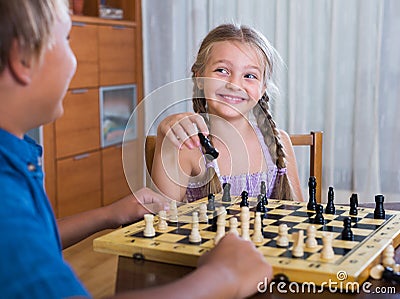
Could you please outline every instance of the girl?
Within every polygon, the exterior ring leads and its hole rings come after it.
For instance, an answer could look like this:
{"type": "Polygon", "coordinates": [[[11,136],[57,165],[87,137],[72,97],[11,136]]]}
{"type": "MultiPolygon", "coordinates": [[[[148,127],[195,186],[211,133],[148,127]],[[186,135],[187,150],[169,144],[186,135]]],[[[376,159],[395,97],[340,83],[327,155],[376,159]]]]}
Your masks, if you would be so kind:
{"type": "Polygon", "coordinates": [[[251,196],[258,196],[262,180],[266,182],[268,198],[303,200],[300,188],[295,157],[289,137],[284,131],[278,130],[269,110],[269,99],[275,88],[272,78],[279,56],[264,36],[252,28],[228,24],[217,27],[209,33],[203,41],[192,69],[194,85],[193,108],[201,117],[189,113],[170,116],[161,122],[158,128],[152,175],[155,185],[168,197],[182,201],[193,201],[221,190],[221,184],[231,183],[231,195],[240,195],[244,189],[251,196]],[[193,146],[193,141],[198,145],[197,133],[192,123],[195,123],[200,131],[208,133],[212,143],[220,152],[218,159],[212,160],[205,156],[198,146],[193,146]],[[182,146],[181,141],[185,141],[186,147],[181,147],[179,151],[173,150],[177,145],[182,146]]]}

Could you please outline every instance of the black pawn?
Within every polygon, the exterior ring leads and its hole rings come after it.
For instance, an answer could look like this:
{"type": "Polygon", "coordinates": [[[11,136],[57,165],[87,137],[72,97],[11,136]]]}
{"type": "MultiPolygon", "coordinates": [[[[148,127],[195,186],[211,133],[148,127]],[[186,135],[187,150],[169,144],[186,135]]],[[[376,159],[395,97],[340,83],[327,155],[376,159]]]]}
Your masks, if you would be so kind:
{"type": "Polygon", "coordinates": [[[358,214],[358,198],[357,194],[353,193],[350,199],[350,208],[349,213],[350,215],[354,215],[354,216],[358,214]]]}
{"type": "Polygon", "coordinates": [[[216,210],[215,209],[215,198],[214,194],[211,194],[211,192],[208,196],[207,210],[212,211],[216,210]]]}
{"type": "Polygon", "coordinates": [[[257,212],[261,212],[261,217],[264,218],[266,211],[266,209],[263,203],[262,198],[263,197],[260,193],[260,195],[258,195],[258,200],[257,204],[256,209],[257,212]]]}
{"type": "Polygon", "coordinates": [[[248,192],[246,191],[242,191],[241,195],[242,201],[241,199],[240,207],[246,206],[249,207],[248,196],[248,192]]]}
{"type": "Polygon", "coordinates": [[[342,234],[342,240],[351,241],[355,240],[354,239],[353,233],[351,229],[351,220],[349,217],[345,217],[343,221],[343,225],[344,227],[341,234],[342,234]]]}
{"type": "Polygon", "coordinates": [[[316,205],[316,178],[313,176],[312,175],[309,179],[308,185],[309,189],[309,200],[307,205],[307,209],[315,211],[317,203],[316,205]]]}
{"type": "Polygon", "coordinates": [[[231,184],[229,183],[224,183],[223,185],[223,189],[222,202],[231,202],[231,197],[230,192],[231,184]]]}
{"type": "Polygon", "coordinates": [[[334,191],[333,187],[329,187],[328,194],[328,201],[325,209],[325,213],[328,214],[335,214],[334,197],[334,191]]]}
{"type": "Polygon", "coordinates": [[[385,219],[385,211],[383,206],[384,200],[384,196],[382,195],[376,195],[375,198],[375,202],[376,204],[374,212],[374,219],[385,219]]]}
{"type": "Polygon", "coordinates": [[[323,214],[323,206],[319,204],[316,207],[316,214],[314,220],[314,224],[325,224],[325,222],[323,214]]]}
{"type": "Polygon", "coordinates": [[[260,194],[267,196],[266,195],[266,183],[265,181],[261,181],[260,190],[260,194]]]}

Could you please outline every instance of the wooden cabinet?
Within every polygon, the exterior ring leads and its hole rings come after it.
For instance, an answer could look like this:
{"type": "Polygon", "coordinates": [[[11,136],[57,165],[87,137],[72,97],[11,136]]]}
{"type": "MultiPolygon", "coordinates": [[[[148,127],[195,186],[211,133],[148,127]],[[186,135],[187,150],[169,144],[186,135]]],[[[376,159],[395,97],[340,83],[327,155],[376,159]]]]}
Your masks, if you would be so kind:
{"type": "Polygon", "coordinates": [[[57,211],[59,217],[64,217],[73,214],[96,208],[101,206],[101,196],[102,192],[101,187],[101,159],[100,152],[96,151],[57,161],[57,211]]]}
{"type": "Polygon", "coordinates": [[[99,27],[99,66],[100,70],[99,75],[100,86],[120,84],[127,84],[132,82],[136,82],[135,73],[135,38],[136,40],[134,29],[124,26],[115,25],[111,26],[103,26],[99,27]]]}
{"type": "MultiPolygon", "coordinates": [[[[85,0],[84,16],[72,16],[73,25],[70,35],[71,46],[77,58],[77,71],[70,84],[69,89],[63,101],[64,115],[55,122],[44,127],[44,166],[46,173],[45,182],[46,188],[57,217],[62,217],[106,205],[131,193],[125,178],[122,160],[122,143],[109,145],[101,143],[103,114],[104,105],[100,105],[100,91],[108,88],[116,88],[122,85],[134,86],[135,94],[137,98],[133,105],[137,104],[143,95],[142,86],[142,46],[140,6],[140,0],[121,0],[107,1],[108,5],[124,10],[124,20],[110,20],[98,18],[98,10],[99,0],[85,0]]],[[[142,166],[138,163],[135,173],[131,174],[133,180],[139,182],[144,179],[142,166]]],[[[112,97],[107,100],[107,112],[112,111],[113,102],[112,97]]],[[[141,143],[135,139],[132,143],[137,146],[141,143]]],[[[140,138],[139,133],[136,139],[140,138]]]]}
{"type": "Polygon", "coordinates": [[[89,151],[98,150],[100,146],[100,131],[99,102],[98,89],[90,89],[77,89],[69,90],[64,100],[64,115],[55,122],[56,146],[56,157],[61,158],[80,154],[89,151]]]}

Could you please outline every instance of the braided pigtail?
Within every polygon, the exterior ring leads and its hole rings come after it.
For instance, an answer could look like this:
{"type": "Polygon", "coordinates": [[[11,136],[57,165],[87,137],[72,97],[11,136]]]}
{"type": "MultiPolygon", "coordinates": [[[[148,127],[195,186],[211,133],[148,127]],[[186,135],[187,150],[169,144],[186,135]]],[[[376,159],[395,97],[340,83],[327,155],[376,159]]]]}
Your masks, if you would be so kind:
{"type": "MultiPolygon", "coordinates": [[[[194,112],[199,113],[204,119],[206,123],[209,130],[210,130],[210,123],[207,111],[206,101],[203,90],[199,89],[195,83],[194,85],[193,92],[194,96],[192,100],[193,104],[193,108],[194,112]]],[[[207,187],[208,193],[212,193],[214,194],[222,192],[222,187],[219,179],[213,167],[207,167],[206,171],[207,183],[207,187]]],[[[209,137],[211,143],[212,145],[212,136],[209,137]]]]}
{"type": "Polygon", "coordinates": [[[292,200],[293,198],[289,181],[287,176],[286,167],[286,154],[283,146],[280,140],[280,134],[269,110],[269,96],[265,93],[258,102],[258,104],[254,107],[253,112],[255,116],[257,124],[263,136],[265,144],[266,144],[273,160],[275,161],[278,168],[278,173],[272,193],[270,198],[283,199],[288,199],[292,200]]]}

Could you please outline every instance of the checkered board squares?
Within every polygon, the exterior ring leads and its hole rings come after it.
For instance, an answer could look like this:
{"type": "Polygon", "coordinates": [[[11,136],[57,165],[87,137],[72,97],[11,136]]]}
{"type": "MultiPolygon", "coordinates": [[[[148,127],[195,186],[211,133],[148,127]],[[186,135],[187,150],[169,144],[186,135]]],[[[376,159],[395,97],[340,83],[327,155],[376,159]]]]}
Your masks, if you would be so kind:
{"type": "MultiPolygon", "coordinates": [[[[343,219],[349,216],[349,206],[336,206],[336,211],[334,215],[324,214],[325,224],[313,224],[315,212],[307,210],[307,203],[268,199],[266,216],[262,219],[264,240],[260,243],[255,244],[272,266],[275,274],[285,274],[290,281],[307,282],[311,281],[317,284],[327,283],[329,279],[338,282],[362,282],[368,278],[370,268],[380,262],[380,256],[384,249],[391,243],[396,247],[400,242],[400,211],[386,211],[386,219],[374,219],[373,209],[363,208],[358,208],[358,216],[351,216],[354,241],[345,241],[341,239],[341,233],[343,229],[343,219]],[[311,225],[315,225],[316,229],[317,248],[304,248],[304,255],[301,259],[293,257],[291,252],[293,246],[292,233],[303,229],[305,237],[307,228],[311,225]],[[334,258],[330,260],[321,260],[322,240],[323,235],[330,233],[333,237],[332,243],[334,254],[334,258]],[[289,228],[289,246],[285,248],[277,247],[276,242],[279,225],[285,223],[289,228]],[[340,271],[346,271],[348,280],[340,281],[335,275],[340,271]]],[[[159,232],[157,228],[158,219],[156,215],[154,225],[157,234],[152,238],[145,238],[143,234],[145,223],[141,221],[128,226],[96,239],[94,243],[94,250],[132,257],[139,257],[150,260],[190,266],[196,266],[198,258],[205,252],[213,249],[216,226],[211,223],[216,219],[215,211],[207,211],[209,223],[199,223],[199,230],[203,241],[199,244],[192,244],[188,241],[191,230],[192,213],[199,210],[200,203],[207,203],[207,198],[193,203],[178,206],[178,223],[168,222],[167,230],[159,232]]],[[[226,208],[227,213],[225,230],[229,232],[229,218],[236,217],[239,225],[238,230],[240,235],[240,197],[233,198],[232,203],[222,203],[220,195],[216,195],[215,203],[216,211],[221,204],[226,208]]],[[[253,233],[254,213],[257,202],[255,198],[249,198],[250,211],[250,237],[253,233]]]]}

